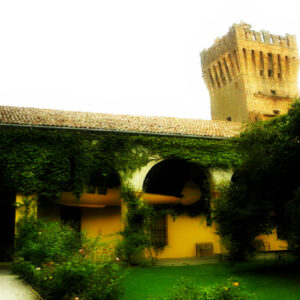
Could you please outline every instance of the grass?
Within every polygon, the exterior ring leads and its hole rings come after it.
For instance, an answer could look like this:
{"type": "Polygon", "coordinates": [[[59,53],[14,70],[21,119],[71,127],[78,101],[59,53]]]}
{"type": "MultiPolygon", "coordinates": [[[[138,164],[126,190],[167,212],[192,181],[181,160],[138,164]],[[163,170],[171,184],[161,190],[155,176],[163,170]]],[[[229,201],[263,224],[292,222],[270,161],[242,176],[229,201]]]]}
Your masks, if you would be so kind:
{"type": "Polygon", "coordinates": [[[263,262],[250,262],[237,264],[234,266],[230,266],[223,263],[191,266],[171,267],[156,267],[138,268],[130,268],[124,282],[125,290],[123,300],[145,300],[150,297],[154,299],[159,296],[165,296],[174,285],[179,277],[183,276],[196,282],[201,285],[209,285],[213,283],[222,282],[230,277],[238,277],[246,287],[248,292],[256,295],[256,299],[269,300],[279,299],[286,300],[300,299],[300,271],[298,265],[268,263],[267,265],[263,262]]]}

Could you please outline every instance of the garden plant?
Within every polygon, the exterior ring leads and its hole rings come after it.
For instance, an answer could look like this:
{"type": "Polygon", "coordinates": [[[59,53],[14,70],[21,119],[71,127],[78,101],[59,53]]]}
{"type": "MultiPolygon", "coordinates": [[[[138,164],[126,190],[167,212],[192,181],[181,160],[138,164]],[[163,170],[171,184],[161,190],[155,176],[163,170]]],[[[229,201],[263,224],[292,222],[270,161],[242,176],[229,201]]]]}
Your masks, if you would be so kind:
{"type": "Polygon", "coordinates": [[[17,222],[17,234],[15,244],[15,256],[13,266],[13,271],[18,274],[30,284],[45,300],[70,299],[93,300],[102,300],[117,299],[122,291],[122,287],[121,283],[123,276],[123,271],[113,255],[109,244],[103,242],[100,236],[92,241],[83,234],[76,231],[69,225],[37,219],[33,216],[26,215],[17,222]]]}

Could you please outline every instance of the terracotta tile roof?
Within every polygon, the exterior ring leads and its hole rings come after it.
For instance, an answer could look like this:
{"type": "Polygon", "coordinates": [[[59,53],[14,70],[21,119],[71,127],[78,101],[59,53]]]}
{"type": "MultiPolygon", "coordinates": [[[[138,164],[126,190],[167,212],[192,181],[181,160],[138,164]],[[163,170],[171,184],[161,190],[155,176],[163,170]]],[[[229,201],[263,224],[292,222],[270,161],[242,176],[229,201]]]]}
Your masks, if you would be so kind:
{"type": "Polygon", "coordinates": [[[81,112],[44,109],[31,108],[7,106],[0,106],[0,124],[41,126],[45,126],[67,128],[100,130],[110,132],[118,131],[121,132],[156,134],[162,134],[184,136],[209,137],[223,138],[238,135],[241,130],[241,123],[222,121],[215,121],[190,119],[167,117],[154,117],[126,115],[119,115],[99,113],[81,112]]]}

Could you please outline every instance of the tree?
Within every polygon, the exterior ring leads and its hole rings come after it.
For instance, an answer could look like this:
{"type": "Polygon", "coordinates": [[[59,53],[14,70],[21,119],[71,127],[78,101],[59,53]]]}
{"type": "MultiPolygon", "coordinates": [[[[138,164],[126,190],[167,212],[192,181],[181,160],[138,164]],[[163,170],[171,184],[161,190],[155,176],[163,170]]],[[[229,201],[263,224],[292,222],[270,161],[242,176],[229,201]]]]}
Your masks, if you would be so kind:
{"type": "Polygon", "coordinates": [[[275,227],[279,233],[287,239],[290,247],[296,250],[300,249],[300,181],[297,175],[300,169],[300,102],[296,101],[287,114],[267,121],[246,125],[249,127],[236,139],[238,150],[243,158],[235,173],[229,186],[225,187],[221,197],[214,207],[214,219],[218,225],[219,233],[227,243],[230,253],[230,257],[235,260],[243,259],[254,250],[253,243],[254,238],[261,234],[268,233],[275,227]]]}

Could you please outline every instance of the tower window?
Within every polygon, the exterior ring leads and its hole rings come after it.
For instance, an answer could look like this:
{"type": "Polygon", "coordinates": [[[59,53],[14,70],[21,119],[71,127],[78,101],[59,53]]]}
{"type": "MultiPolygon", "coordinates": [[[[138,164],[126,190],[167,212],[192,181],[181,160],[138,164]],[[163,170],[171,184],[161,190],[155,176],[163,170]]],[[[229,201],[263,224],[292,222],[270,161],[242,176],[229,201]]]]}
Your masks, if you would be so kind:
{"type": "Polygon", "coordinates": [[[223,84],[226,85],[226,79],[221,65],[220,61],[218,61],[218,65],[221,79],[223,84]]]}
{"type": "Polygon", "coordinates": [[[255,73],[256,68],[255,55],[255,51],[253,50],[251,50],[251,54],[252,62],[253,70],[255,73]]]}
{"type": "Polygon", "coordinates": [[[273,77],[273,72],[274,66],[273,61],[273,57],[271,53],[268,53],[268,75],[269,77],[273,77]]]}
{"type": "Polygon", "coordinates": [[[246,70],[247,68],[247,55],[246,50],[247,49],[243,48],[243,53],[245,62],[246,70]]]}
{"type": "Polygon", "coordinates": [[[269,68],[268,72],[268,76],[271,77],[273,76],[273,70],[270,70],[269,68]]]}
{"type": "Polygon", "coordinates": [[[281,79],[282,77],[282,73],[281,62],[281,58],[280,54],[277,55],[278,69],[278,78],[281,79]]]}
{"type": "Polygon", "coordinates": [[[228,77],[229,81],[231,81],[231,74],[230,74],[228,66],[225,58],[223,58],[223,63],[225,67],[226,73],[228,77]]]}
{"type": "Polygon", "coordinates": [[[213,70],[214,70],[215,77],[217,84],[218,88],[220,88],[221,87],[217,72],[216,68],[217,67],[213,66],[213,70]]]}
{"type": "Polygon", "coordinates": [[[233,76],[235,76],[235,71],[232,59],[231,55],[229,53],[228,58],[229,62],[231,71],[232,71],[233,76]]]}
{"type": "Polygon", "coordinates": [[[237,54],[237,53],[234,49],[234,53],[233,51],[234,55],[234,57],[237,68],[237,71],[240,72],[239,64],[237,54]]]}
{"type": "Polygon", "coordinates": [[[260,76],[263,76],[264,74],[264,62],[263,53],[264,52],[260,51],[260,76]]]}
{"type": "Polygon", "coordinates": [[[215,86],[214,81],[212,75],[211,69],[208,69],[209,76],[212,88],[216,87],[215,86]]]}
{"type": "Polygon", "coordinates": [[[289,75],[289,57],[287,56],[285,56],[285,60],[286,70],[286,74],[289,75]]]}
{"type": "Polygon", "coordinates": [[[276,95],[276,91],[274,90],[272,90],[270,91],[272,95],[276,95]]]}

